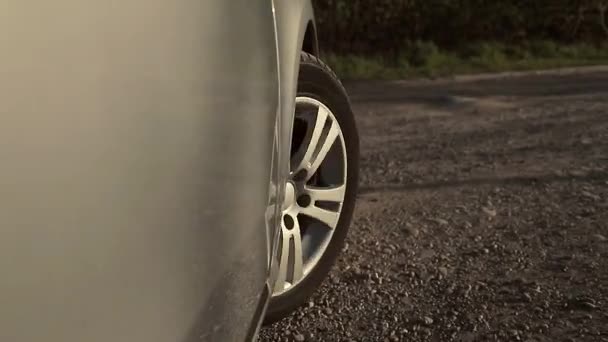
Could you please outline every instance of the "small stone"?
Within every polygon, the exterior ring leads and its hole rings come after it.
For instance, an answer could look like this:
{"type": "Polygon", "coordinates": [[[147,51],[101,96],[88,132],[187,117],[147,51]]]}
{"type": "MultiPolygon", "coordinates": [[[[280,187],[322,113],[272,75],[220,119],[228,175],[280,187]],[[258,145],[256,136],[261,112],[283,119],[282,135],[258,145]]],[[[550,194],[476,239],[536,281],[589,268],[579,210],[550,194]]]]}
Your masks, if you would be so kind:
{"type": "Polygon", "coordinates": [[[573,170],[569,171],[570,176],[575,177],[582,177],[586,175],[586,172],[582,170],[573,170]]]}
{"type": "Polygon", "coordinates": [[[596,310],[598,308],[597,305],[594,304],[590,302],[581,302],[580,305],[581,309],[588,310],[596,310]]]}
{"type": "Polygon", "coordinates": [[[461,339],[459,339],[463,342],[472,342],[476,340],[476,336],[474,333],[470,332],[466,332],[461,335],[461,339]]]}
{"type": "Polygon", "coordinates": [[[431,325],[435,322],[434,321],[431,317],[425,316],[423,319],[424,323],[427,325],[431,325]]]}
{"type": "Polygon", "coordinates": [[[444,277],[446,277],[448,274],[448,269],[445,267],[439,267],[438,270],[440,274],[444,277]]]}
{"type": "Polygon", "coordinates": [[[294,334],[294,340],[298,342],[304,342],[305,340],[305,336],[302,334],[297,333],[299,334],[294,334]]]}
{"type": "Polygon", "coordinates": [[[585,197],[591,199],[595,201],[600,201],[601,199],[601,197],[588,191],[582,191],[581,194],[585,197]]]}
{"type": "Polygon", "coordinates": [[[331,315],[333,314],[333,310],[332,309],[328,307],[329,308],[325,308],[324,312],[326,313],[324,314],[331,315]]]}
{"type": "Polygon", "coordinates": [[[486,207],[482,207],[482,211],[487,215],[492,218],[493,218],[497,216],[497,211],[494,209],[486,207]]]}
{"type": "Polygon", "coordinates": [[[429,259],[434,257],[435,255],[435,251],[431,249],[425,249],[420,252],[420,258],[423,259],[429,259]]]}
{"type": "Polygon", "coordinates": [[[404,230],[407,235],[413,237],[418,237],[419,235],[419,230],[412,225],[408,223],[407,225],[406,223],[404,230]]]}
{"type": "Polygon", "coordinates": [[[468,211],[466,207],[467,206],[462,205],[458,205],[454,207],[455,211],[458,213],[468,213],[468,211]]]}
{"type": "Polygon", "coordinates": [[[431,221],[436,223],[442,226],[446,226],[450,223],[448,221],[440,218],[432,218],[431,221]]]}
{"type": "Polygon", "coordinates": [[[469,284],[463,292],[464,297],[469,297],[470,293],[472,289],[472,286],[469,284]]]}
{"type": "Polygon", "coordinates": [[[383,332],[387,332],[389,330],[390,326],[388,322],[387,321],[383,321],[385,322],[382,322],[382,330],[383,332]]]}
{"type": "Polygon", "coordinates": [[[596,241],[600,242],[604,242],[608,241],[608,239],[604,236],[600,234],[596,234],[592,236],[596,241]]]}

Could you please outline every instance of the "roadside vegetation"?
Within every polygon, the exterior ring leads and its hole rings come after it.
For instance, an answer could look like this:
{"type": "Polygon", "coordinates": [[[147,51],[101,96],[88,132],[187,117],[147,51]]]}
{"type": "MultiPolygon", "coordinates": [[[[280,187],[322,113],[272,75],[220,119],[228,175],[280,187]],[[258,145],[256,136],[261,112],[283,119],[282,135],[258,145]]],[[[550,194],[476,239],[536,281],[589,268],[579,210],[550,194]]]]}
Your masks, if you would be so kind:
{"type": "Polygon", "coordinates": [[[343,54],[330,53],[323,56],[326,61],[341,78],[346,80],[371,79],[433,78],[464,74],[513,71],[537,70],[578,66],[599,65],[608,64],[608,45],[597,46],[588,44],[560,44],[550,41],[540,41],[522,45],[510,46],[500,43],[482,43],[469,46],[459,51],[442,50],[431,42],[417,42],[411,46],[411,49],[396,58],[388,58],[382,55],[370,56],[364,56],[353,54],[343,54]]]}
{"type": "Polygon", "coordinates": [[[348,79],[382,79],[447,76],[457,74],[553,68],[558,67],[603,64],[608,64],[608,0],[376,0],[313,0],[316,16],[321,48],[325,59],[341,77],[348,79]]]}

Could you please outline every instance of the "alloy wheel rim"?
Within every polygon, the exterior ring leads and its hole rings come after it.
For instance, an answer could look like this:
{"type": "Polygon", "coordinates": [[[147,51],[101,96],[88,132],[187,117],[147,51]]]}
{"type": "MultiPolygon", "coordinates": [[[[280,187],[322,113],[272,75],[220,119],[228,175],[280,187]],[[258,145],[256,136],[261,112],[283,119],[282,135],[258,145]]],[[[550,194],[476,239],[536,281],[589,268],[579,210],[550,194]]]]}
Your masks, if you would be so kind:
{"type": "Polygon", "coordinates": [[[329,108],[319,101],[310,97],[297,97],[289,178],[285,188],[285,194],[283,203],[279,247],[279,271],[273,294],[277,296],[286,293],[295,287],[311,273],[325,252],[338,225],[346,192],[347,160],[346,148],[342,131],[336,118],[329,108]]]}

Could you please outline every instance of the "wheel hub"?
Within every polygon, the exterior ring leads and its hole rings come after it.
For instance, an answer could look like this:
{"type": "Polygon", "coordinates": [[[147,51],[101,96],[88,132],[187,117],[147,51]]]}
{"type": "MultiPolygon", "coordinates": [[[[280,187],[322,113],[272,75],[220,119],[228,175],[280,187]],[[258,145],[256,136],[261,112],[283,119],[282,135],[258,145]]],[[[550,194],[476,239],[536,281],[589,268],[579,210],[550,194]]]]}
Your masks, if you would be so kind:
{"type": "Polygon", "coordinates": [[[295,185],[291,182],[287,182],[286,186],[285,187],[285,194],[283,203],[282,208],[284,214],[288,211],[296,204],[297,204],[297,198],[296,189],[295,185]]]}

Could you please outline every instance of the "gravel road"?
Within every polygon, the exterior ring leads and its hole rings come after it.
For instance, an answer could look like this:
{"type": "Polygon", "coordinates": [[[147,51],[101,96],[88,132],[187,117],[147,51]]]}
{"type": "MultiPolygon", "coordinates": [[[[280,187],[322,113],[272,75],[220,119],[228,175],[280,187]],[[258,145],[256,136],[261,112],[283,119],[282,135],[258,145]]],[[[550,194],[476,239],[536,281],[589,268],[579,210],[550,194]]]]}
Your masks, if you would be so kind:
{"type": "Polygon", "coordinates": [[[608,73],[552,75],[466,81],[356,83],[348,85],[360,130],[361,142],[361,185],[356,214],[346,248],[328,280],[306,306],[291,317],[263,330],[260,341],[608,341],[608,73]]]}

